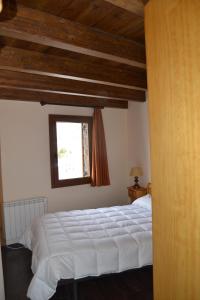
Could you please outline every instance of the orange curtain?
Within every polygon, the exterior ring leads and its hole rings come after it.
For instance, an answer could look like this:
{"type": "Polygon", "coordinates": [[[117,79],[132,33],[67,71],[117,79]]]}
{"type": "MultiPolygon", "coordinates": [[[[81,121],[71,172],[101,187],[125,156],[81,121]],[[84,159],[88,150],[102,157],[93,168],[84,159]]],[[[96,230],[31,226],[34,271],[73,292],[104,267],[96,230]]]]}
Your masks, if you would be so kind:
{"type": "Polygon", "coordinates": [[[103,186],[110,185],[110,180],[109,175],[108,164],[106,146],[106,145],[103,122],[102,116],[101,109],[96,108],[94,109],[93,120],[92,141],[92,171],[91,180],[92,178],[91,185],[94,186],[103,186]]]}

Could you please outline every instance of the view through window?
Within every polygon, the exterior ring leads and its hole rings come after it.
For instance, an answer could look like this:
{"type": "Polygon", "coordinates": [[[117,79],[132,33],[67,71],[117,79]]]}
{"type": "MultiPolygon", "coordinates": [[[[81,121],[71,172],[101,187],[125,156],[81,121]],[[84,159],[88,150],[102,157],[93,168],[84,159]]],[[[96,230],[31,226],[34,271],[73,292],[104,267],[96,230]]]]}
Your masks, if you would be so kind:
{"type": "Polygon", "coordinates": [[[89,153],[88,124],[86,123],[56,122],[57,140],[57,144],[58,166],[58,174],[59,180],[84,177],[90,176],[89,159],[89,153]]]}

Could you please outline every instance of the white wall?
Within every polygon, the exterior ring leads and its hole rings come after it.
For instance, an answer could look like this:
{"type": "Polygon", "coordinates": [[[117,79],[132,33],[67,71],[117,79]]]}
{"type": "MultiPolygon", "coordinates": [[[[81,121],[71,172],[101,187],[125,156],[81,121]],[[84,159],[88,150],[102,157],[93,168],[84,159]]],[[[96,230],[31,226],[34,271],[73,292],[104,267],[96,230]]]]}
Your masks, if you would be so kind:
{"type": "MultiPolygon", "coordinates": [[[[151,181],[150,170],[150,157],[149,134],[148,111],[148,102],[137,103],[139,102],[129,102],[128,119],[128,165],[129,169],[128,172],[130,172],[130,168],[134,166],[142,166],[144,174],[139,180],[141,185],[145,186],[151,181]]],[[[133,185],[134,178],[129,177],[129,185],[133,185]]]]}
{"type": "Polygon", "coordinates": [[[3,191],[4,201],[9,201],[37,196],[44,196],[48,197],[49,203],[49,211],[54,211],[67,209],[88,208],[126,203],[127,199],[127,193],[126,189],[127,183],[127,127],[126,122],[127,118],[127,114],[126,110],[116,109],[103,109],[103,115],[106,137],[109,166],[110,172],[111,186],[96,188],[86,185],[51,189],[49,153],[48,118],[49,113],[63,114],[92,115],[92,109],[57,106],[42,106],[38,103],[13,102],[0,100],[0,130],[1,144],[3,191]]]}
{"type": "Polygon", "coordinates": [[[31,197],[44,196],[48,197],[49,203],[49,211],[67,210],[74,209],[91,208],[121,204],[127,203],[127,186],[133,183],[133,179],[128,177],[130,166],[142,164],[145,174],[141,182],[145,184],[149,181],[149,174],[147,126],[147,119],[146,103],[139,103],[129,102],[129,109],[107,109],[102,110],[106,136],[107,150],[111,182],[111,186],[94,188],[89,185],[84,185],[52,189],[50,175],[48,113],[76,115],[91,115],[93,109],[58,106],[42,106],[38,103],[31,103],[7,101],[0,100],[0,131],[2,163],[2,168],[3,190],[4,201],[11,201],[31,197]]]}

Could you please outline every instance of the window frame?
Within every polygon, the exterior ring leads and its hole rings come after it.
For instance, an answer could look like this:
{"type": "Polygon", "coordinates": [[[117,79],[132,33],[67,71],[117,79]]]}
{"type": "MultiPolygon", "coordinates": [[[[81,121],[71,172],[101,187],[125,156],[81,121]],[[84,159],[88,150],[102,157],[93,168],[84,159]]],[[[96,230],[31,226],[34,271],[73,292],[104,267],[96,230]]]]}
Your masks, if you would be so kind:
{"type": "Polygon", "coordinates": [[[49,137],[50,153],[50,157],[51,179],[51,187],[54,188],[64,187],[78,185],[86,184],[90,184],[91,182],[92,159],[92,128],[93,118],[89,116],[80,116],[74,115],[76,116],[68,115],[62,115],[50,114],[49,117],[49,137]],[[88,132],[89,152],[90,174],[90,176],[86,177],[73,178],[67,179],[61,179],[60,181],[58,174],[58,166],[57,145],[57,141],[56,122],[62,122],[83,123],[87,123],[88,125],[88,132]]]}

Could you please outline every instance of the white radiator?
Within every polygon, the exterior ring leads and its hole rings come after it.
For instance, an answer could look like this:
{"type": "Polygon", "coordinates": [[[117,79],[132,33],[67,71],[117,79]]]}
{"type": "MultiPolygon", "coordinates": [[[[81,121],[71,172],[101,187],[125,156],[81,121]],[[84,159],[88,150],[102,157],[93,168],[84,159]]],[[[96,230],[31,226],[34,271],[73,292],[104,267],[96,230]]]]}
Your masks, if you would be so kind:
{"type": "Polygon", "coordinates": [[[29,226],[34,218],[37,217],[44,215],[47,211],[48,206],[47,202],[47,198],[43,197],[39,197],[41,198],[32,198],[20,200],[18,200],[10,202],[4,202],[3,204],[4,216],[4,225],[5,237],[6,243],[7,245],[19,242],[22,235],[29,226]]]}

